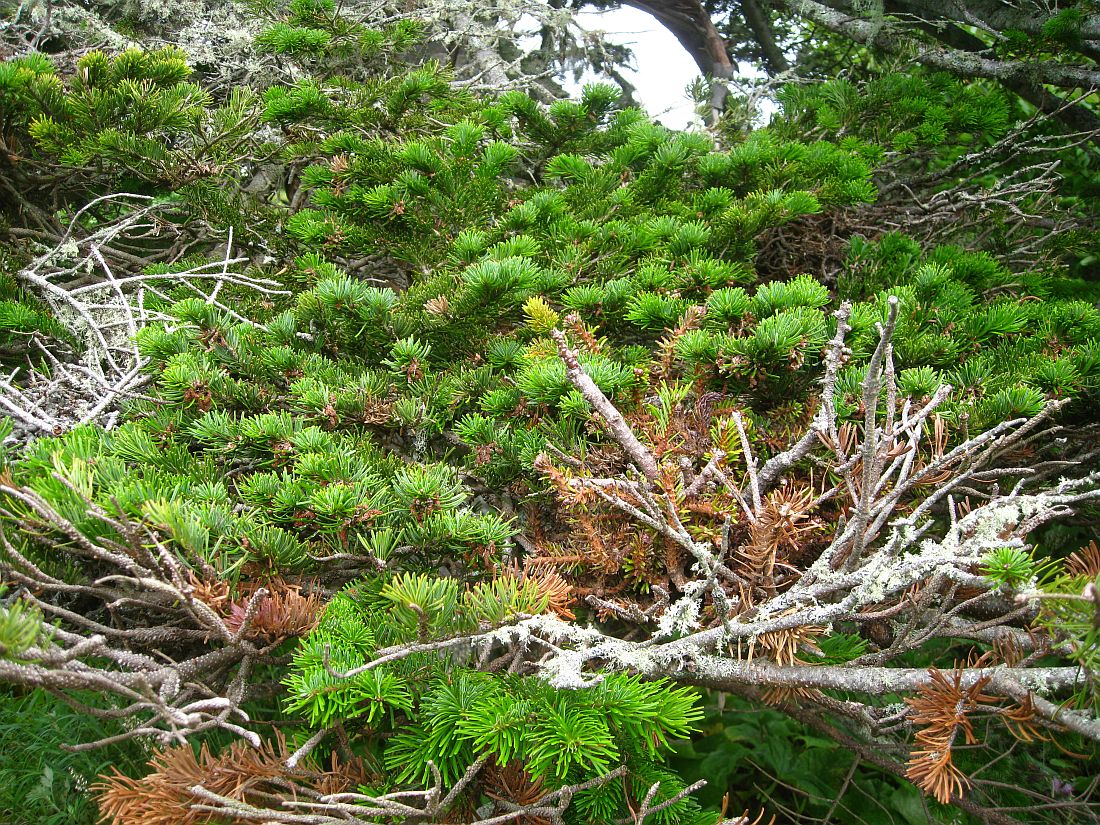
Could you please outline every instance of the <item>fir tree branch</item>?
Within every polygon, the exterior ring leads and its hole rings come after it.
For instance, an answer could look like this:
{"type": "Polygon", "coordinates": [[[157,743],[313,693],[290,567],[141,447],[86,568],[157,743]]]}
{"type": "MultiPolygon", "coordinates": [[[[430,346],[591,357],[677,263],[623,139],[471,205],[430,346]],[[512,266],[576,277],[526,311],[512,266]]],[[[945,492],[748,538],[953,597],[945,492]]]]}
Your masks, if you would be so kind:
{"type": "Polygon", "coordinates": [[[603,420],[611,436],[624,450],[632,461],[650,482],[655,480],[659,472],[657,462],[653,455],[637,438],[621,414],[595,383],[584,371],[579,362],[577,353],[569,347],[564,332],[555,328],[550,333],[557,345],[559,355],[566,366],[568,378],[603,420]]]}

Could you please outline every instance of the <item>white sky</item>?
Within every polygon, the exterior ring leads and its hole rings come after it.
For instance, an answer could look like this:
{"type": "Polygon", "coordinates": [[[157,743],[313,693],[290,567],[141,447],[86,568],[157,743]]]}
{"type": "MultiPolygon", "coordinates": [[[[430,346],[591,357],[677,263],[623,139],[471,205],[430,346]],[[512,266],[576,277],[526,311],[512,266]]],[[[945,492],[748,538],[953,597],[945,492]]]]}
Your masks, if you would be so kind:
{"type": "Polygon", "coordinates": [[[681,129],[698,120],[693,105],[686,92],[686,88],[699,74],[696,65],[672,34],[647,13],[630,7],[621,7],[605,11],[581,11],[577,17],[578,23],[587,30],[600,30],[606,32],[611,42],[629,46],[635,53],[636,72],[627,70],[623,74],[636,86],[636,97],[652,116],[668,127],[681,129]]]}

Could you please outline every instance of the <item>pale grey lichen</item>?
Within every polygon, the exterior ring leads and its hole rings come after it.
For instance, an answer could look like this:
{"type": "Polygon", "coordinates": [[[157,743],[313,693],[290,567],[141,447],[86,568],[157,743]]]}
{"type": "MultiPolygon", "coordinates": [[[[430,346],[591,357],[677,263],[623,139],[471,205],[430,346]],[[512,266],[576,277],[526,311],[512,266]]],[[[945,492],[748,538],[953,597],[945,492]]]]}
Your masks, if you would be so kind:
{"type": "Polygon", "coordinates": [[[689,583],[683,588],[685,595],[668,607],[659,619],[656,634],[656,638],[670,638],[690,633],[700,627],[700,619],[701,603],[705,586],[703,582],[696,581],[689,583]]]}
{"type": "MultiPolygon", "coordinates": [[[[623,62],[622,50],[613,48],[602,33],[586,31],[576,23],[573,10],[534,0],[419,0],[415,4],[354,1],[342,3],[340,13],[371,28],[382,28],[401,19],[414,19],[425,28],[425,44],[412,57],[436,59],[452,68],[457,85],[497,94],[510,88],[524,89],[549,100],[565,95],[556,78],[592,65],[615,65],[623,62]]],[[[26,3],[25,19],[45,33],[55,51],[59,46],[77,51],[90,47],[116,52],[135,47],[150,49],[169,45],[184,48],[205,87],[218,89],[246,82],[255,87],[294,81],[304,73],[293,59],[262,54],[255,46],[255,38],[269,23],[242,3],[195,0],[50,0],[49,9],[44,1],[26,3]]]]}
{"type": "Polygon", "coordinates": [[[1010,536],[1019,525],[1048,508],[1050,504],[1042,494],[1012,496],[996,499],[975,510],[960,520],[945,536],[941,541],[927,540],[920,545],[925,555],[957,558],[961,557],[976,559],[989,550],[1020,542],[1010,536]]]}
{"type": "MultiPolygon", "coordinates": [[[[898,556],[880,552],[872,555],[860,570],[862,582],[853,590],[860,604],[880,603],[944,568],[959,569],[971,566],[990,551],[1004,546],[1023,546],[1023,540],[1013,534],[1020,525],[1050,508],[1053,504],[1048,494],[1036,494],[1009,496],[994,500],[972,511],[947,530],[942,538],[925,538],[915,550],[898,556]]],[[[895,547],[906,547],[906,535],[913,536],[911,526],[902,526],[903,535],[894,534],[889,544],[895,547]]]]}
{"type": "Polygon", "coordinates": [[[29,9],[28,19],[54,43],[76,50],[91,47],[117,52],[132,48],[156,49],[165,46],[176,46],[186,51],[190,65],[198,71],[207,86],[218,87],[247,79],[260,86],[285,77],[282,64],[258,54],[254,40],[265,24],[240,3],[199,0],[96,0],[83,4],[53,0],[48,10],[44,2],[29,9]]]}
{"type": "Polygon", "coordinates": [[[563,651],[541,665],[542,676],[555,688],[569,690],[582,689],[592,687],[600,683],[604,677],[598,673],[585,672],[585,667],[590,659],[584,650],[578,651],[563,651]]]}

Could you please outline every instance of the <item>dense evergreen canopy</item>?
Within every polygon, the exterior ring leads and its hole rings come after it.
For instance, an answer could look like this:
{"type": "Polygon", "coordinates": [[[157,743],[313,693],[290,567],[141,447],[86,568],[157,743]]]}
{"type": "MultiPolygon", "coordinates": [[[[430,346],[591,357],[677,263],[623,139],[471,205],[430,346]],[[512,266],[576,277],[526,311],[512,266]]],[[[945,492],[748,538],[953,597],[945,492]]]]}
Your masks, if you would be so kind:
{"type": "MultiPolygon", "coordinates": [[[[198,54],[167,7],[4,6],[0,70],[0,460],[0,809],[11,822],[210,823],[407,823],[1089,822],[1099,816],[1100,517],[1100,303],[1094,6],[1061,3],[1017,26],[1008,3],[931,4],[914,26],[911,4],[718,3],[693,17],[723,60],[758,53],[776,74],[777,113],[766,126],[737,86],[700,97],[708,129],[670,132],[605,83],[560,100],[552,69],[573,31],[565,3],[404,4],[399,8],[297,0],[249,5],[198,54]],[[524,52],[501,28],[532,10],[544,42],[524,52]],[[1031,74],[976,71],[974,63],[1020,62],[1031,74]]],[[[565,55],[612,71],[622,55],[591,43],[565,55]]]]}

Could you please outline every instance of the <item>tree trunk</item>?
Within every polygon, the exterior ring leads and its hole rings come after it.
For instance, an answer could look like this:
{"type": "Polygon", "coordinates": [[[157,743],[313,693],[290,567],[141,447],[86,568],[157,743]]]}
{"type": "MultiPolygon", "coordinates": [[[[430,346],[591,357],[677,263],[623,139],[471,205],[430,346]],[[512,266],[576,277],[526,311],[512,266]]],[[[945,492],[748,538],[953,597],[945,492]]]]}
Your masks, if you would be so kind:
{"type": "Polygon", "coordinates": [[[623,4],[637,8],[650,14],[672,33],[696,63],[703,75],[720,82],[714,82],[711,100],[711,115],[713,120],[723,110],[727,89],[720,81],[733,76],[733,65],[729,57],[725,43],[700,0],[624,0],[623,4]]]}

